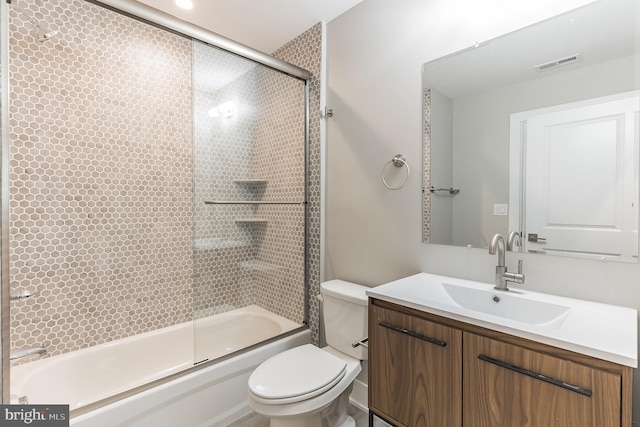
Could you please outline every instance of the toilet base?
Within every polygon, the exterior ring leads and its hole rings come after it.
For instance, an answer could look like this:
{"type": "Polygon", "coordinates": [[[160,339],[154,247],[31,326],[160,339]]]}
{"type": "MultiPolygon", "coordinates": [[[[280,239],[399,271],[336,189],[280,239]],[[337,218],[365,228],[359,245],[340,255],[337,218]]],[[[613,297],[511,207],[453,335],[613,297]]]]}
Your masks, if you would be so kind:
{"type": "Polygon", "coordinates": [[[303,414],[298,416],[276,417],[270,419],[270,427],[355,427],[355,421],[352,417],[348,415],[349,397],[353,388],[353,382],[342,392],[338,398],[325,407],[311,413],[303,414]]]}

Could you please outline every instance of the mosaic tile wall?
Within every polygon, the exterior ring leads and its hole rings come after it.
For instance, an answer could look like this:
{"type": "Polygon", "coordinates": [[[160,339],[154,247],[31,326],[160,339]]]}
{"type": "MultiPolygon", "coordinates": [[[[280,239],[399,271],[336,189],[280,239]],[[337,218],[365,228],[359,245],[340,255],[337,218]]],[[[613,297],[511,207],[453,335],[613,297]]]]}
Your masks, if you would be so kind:
{"type": "Polygon", "coordinates": [[[308,171],[309,177],[308,190],[309,216],[307,245],[308,249],[309,293],[310,297],[308,302],[309,316],[309,325],[311,330],[313,342],[318,344],[319,338],[319,304],[315,296],[320,293],[320,189],[321,182],[320,173],[320,130],[321,116],[320,95],[323,26],[320,22],[273,53],[274,56],[312,72],[308,81],[310,102],[309,108],[310,112],[309,145],[309,158],[308,171]]]}
{"type": "Polygon", "coordinates": [[[424,158],[423,167],[423,196],[422,211],[423,209],[422,240],[423,243],[430,243],[431,207],[431,197],[432,193],[429,190],[431,186],[431,88],[424,88],[423,105],[423,154],[424,158]]]}
{"type": "MultiPolygon", "coordinates": [[[[250,157],[240,153],[237,164],[216,169],[216,190],[193,197],[193,187],[210,185],[193,162],[202,155],[224,160],[228,156],[217,144],[193,144],[192,129],[195,122],[195,140],[208,132],[197,125],[202,116],[191,117],[191,55],[198,56],[198,48],[189,41],[80,0],[21,0],[20,4],[63,33],[43,45],[35,41],[27,23],[12,11],[10,18],[10,118],[11,292],[38,291],[36,297],[12,302],[12,348],[46,345],[51,356],[192,319],[193,312],[222,311],[249,303],[282,308],[301,297],[300,270],[287,264],[303,253],[299,240],[288,238],[300,229],[297,208],[269,207],[281,218],[241,227],[231,218],[259,215],[255,207],[204,206],[203,197],[267,197],[270,186],[221,182],[253,165],[250,157]],[[252,277],[276,255],[297,285],[276,280],[261,296],[252,277]],[[204,276],[231,278],[234,284],[223,291],[232,303],[212,298],[211,288],[198,286],[204,276]],[[193,268],[211,248],[224,248],[223,262],[215,267],[210,264],[193,268]],[[263,244],[270,232],[281,226],[287,243],[263,244]],[[251,267],[237,270],[238,264],[251,267]],[[224,208],[231,214],[219,215],[224,208]]],[[[317,293],[319,273],[319,114],[320,26],[316,26],[278,51],[277,56],[314,72],[312,81],[310,270],[312,294],[317,293]]],[[[245,144],[260,130],[249,125],[233,130],[245,144]]],[[[317,340],[317,305],[312,298],[311,327],[317,340]]],[[[243,74],[252,83],[261,77],[252,63],[243,74]]],[[[284,314],[300,322],[303,306],[284,314]]],[[[222,81],[229,94],[234,86],[222,81]]],[[[290,175],[273,178],[284,183],[290,175]]],[[[209,121],[207,126],[220,126],[224,124],[209,121]]]]}
{"type": "Polygon", "coordinates": [[[260,80],[270,82],[257,89],[258,104],[266,107],[260,109],[255,135],[257,143],[253,152],[255,176],[267,179],[263,199],[299,204],[277,206],[260,204],[255,215],[266,220],[263,239],[256,255],[254,296],[257,302],[266,309],[299,322],[304,321],[304,289],[296,284],[304,283],[304,219],[305,177],[305,117],[304,86],[301,82],[291,89],[289,82],[291,78],[263,68],[260,80]]]}
{"type": "Polygon", "coordinates": [[[12,292],[37,291],[37,296],[12,303],[12,347],[46,346],[50,356],[192,319],[192,185],[191,50],[190,41],[79,0],[22,0],[19,5],[62,31],[54,40],[38,44],[28,23],[12,8],[10,28],[10,276],[12,292]]]}

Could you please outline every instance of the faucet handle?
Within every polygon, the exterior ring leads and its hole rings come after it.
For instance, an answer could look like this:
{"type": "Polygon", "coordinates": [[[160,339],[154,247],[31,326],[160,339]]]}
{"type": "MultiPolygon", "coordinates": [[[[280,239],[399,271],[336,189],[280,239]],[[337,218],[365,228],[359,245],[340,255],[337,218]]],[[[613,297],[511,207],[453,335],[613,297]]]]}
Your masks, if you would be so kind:
{"type": "Polygon", "coordinates": [[[520,284],[524,284],[525,280],[525,277],[523,273],[523,260],[519,258],[518,262],[518,266],[517,273],[505,272],[504,272],[503,276],[504,280],[510,282],[520,284]]]}
{"type": "Polygon", "coordinates": [[[36,295],[37,295],[38,292],[34,292],[26,290],[18,293],[14,293],[10,294],[10,300],[20,300],[30,298],[36,295]]]}

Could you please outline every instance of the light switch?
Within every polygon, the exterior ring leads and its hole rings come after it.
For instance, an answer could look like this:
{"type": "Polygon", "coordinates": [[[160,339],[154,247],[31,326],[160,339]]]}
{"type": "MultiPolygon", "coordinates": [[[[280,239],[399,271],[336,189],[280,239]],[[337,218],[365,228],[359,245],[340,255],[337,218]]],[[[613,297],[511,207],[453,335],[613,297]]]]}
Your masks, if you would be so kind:
{"type": "Polygon", "coordinates": [[[494,204],[494,209],[493,207],[494,212],[494,216],[504,216],[508,215],[508,204],[494,204]]]}

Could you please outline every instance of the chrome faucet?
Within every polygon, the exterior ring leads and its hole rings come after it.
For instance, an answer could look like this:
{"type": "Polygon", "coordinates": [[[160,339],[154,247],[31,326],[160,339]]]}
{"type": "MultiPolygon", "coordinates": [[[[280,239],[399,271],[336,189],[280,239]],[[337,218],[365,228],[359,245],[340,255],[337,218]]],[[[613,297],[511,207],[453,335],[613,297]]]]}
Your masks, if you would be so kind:
{"type": "Polygon", "coordinates": [[[34,348],[28,348],[17,350],[12,350],[10,353],[10,360],[18,359],[37,354],[42,356],[46,353],[46,349],[41,347],[34,348]]]}
{"type": "Polygon", "coordinates": [[[524,283],[525,277],[522,273],[522,260],[518,261],[518,273],[509,273],[505,264],[505,244],[503,236],[499,234],[495,234],[492,239],[489,246],[489,253],[493,255],[498,254],[498,263],[496,267],[495,280],[495,285],[494,289],[504,291],[508,291],[507,282],[519,283],[520,284],[524,283]]]}
{"type": "Polygon", "coordinates": [[[507,251],[514,251],[514,247],[516,246],[520,248],[522,248],[522,240],[519,232],[515,230],[514,230],[510,232],[510,233],[507,240],[507,244],[506,247],[507,251]]]}

